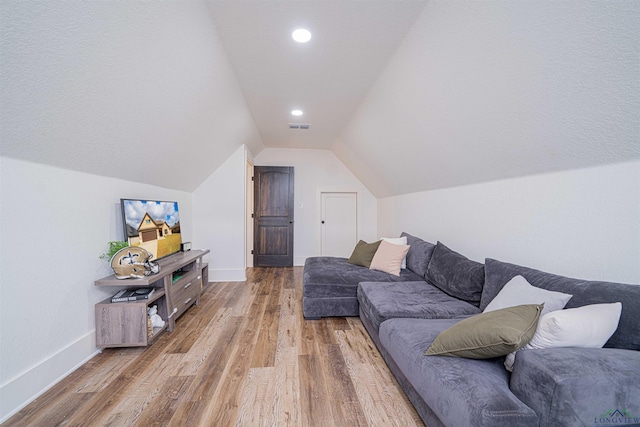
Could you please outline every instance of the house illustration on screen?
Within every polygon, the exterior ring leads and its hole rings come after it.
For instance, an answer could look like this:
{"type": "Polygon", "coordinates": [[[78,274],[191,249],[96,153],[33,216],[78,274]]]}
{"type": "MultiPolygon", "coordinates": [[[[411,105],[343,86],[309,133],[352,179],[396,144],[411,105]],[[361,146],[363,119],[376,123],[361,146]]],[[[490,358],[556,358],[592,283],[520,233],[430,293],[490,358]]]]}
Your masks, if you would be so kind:
{"type": "Polygon", "coordinates": [[[180,233],[180,222],[171,227],[164,221],[154,220],[147,212],[142,219],[137,229],[137,242],[142,242],[142,243],[150,241],[163,239],[167,236],[173,234],[180,233]]]}

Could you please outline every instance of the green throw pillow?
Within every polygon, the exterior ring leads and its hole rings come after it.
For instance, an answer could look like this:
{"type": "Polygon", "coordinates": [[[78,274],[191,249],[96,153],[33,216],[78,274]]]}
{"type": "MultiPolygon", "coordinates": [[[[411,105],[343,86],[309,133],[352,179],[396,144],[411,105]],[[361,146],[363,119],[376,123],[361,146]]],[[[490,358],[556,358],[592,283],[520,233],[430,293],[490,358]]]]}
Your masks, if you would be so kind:
{"type": "Polygon", "coordinates": [[[504,356],[525,346],[534,336],[539,318],[544,305],[529,304],[505,308],[472,316],[463,320],[439,334],[424,354],[429,355],[434,355],[484,359],[504,356]]]}
{"type": "Polygon", "coordinates": [[[353,252],[351,256],[348,260],[348,263],[369,268],[371,264],[373,258],[381,242],[382,241],[378,241],[371,243],[367,243],[361,239],[356,245],[353,252]]]}

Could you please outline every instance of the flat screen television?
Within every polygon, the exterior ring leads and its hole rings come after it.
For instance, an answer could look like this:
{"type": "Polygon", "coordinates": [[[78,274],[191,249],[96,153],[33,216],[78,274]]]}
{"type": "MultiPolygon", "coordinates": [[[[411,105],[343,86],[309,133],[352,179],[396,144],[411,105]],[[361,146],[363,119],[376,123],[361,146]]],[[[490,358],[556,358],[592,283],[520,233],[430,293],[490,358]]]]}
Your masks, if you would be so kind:
{"type": "Polygon", "coordinates": [[[140,246],[153,254],[153,260],[160,259],[180,251],[182,242],[178,203],[174,201],[142,200],[138,199],[121,199],[121,204],[124,226],[125,240],[127,240],[130,246],[140,246]]]}

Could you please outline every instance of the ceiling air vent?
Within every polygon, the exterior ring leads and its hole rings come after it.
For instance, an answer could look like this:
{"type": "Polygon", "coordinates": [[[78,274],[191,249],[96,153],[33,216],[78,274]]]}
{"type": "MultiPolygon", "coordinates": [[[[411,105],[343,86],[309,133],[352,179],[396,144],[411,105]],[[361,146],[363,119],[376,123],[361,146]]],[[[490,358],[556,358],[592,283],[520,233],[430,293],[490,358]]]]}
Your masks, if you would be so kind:
{"type": "Polygon", "coordinates": [[[310,127],[311,125],[307,123],[289,123],[288,125],[290,129],[297,129],[306,130],[310,129],[310,127]]]}

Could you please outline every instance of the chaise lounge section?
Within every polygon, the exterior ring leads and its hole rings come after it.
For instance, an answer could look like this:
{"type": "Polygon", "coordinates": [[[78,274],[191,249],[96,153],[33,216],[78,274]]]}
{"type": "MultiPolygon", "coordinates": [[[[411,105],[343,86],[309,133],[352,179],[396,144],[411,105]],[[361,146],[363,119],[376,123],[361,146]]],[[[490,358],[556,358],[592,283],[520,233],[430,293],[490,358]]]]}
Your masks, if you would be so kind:
{"type": "Polygon", "coordinates": [[[403,232],[401,237],[405,237],[410,247],[409,252],[406,257],[406,264],[412,268],[401,269],[399,276],[376,270],[369,269],[349,263],[347,258],[333,257],[309,257],[305,262],[303,277],[303,314],[306,319],[318,319],[324,317],[341,316],[354,317],[359,315],[358,286],[360,282],[384,283],[403,282],[419,282],[424,283],[427,266],[435,245],[422,240],[403,232]]]}
{"type": "Polygon", "coordinates": [[[319,319],[323,317],[344,316],[358,316],[359,312],[357,294],[358,283],[362,281],[381,282],[396,282],[420,280],[422,278],[406,268],[401,271],[400,276],[396,276],[380,271],[366,269],[362,267],[348,263],[347,258],[331,257],[314,257],[306,259],[303,276],[303,314],[306,319],[319,319]]]}

